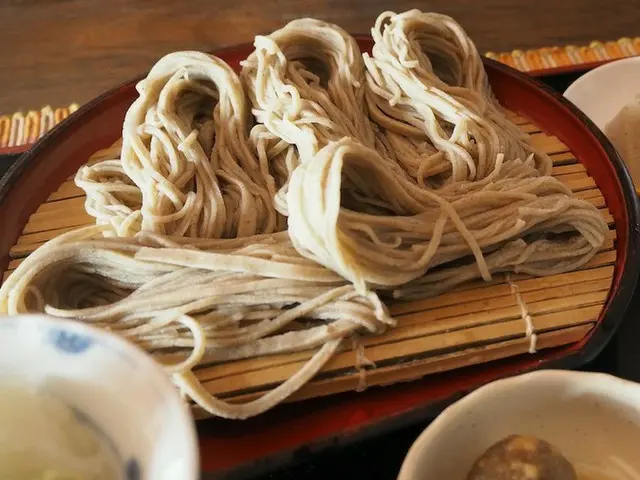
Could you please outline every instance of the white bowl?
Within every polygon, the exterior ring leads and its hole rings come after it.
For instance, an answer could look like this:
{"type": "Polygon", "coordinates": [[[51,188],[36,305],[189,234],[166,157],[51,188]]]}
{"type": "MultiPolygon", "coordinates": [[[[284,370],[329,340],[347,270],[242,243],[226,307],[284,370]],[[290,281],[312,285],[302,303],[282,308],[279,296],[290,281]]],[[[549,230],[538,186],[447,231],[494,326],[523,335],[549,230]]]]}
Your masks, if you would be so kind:
{"type": "MultiPolygon", "coordinates": [[[[194,422],[185,404],[161,367],[141,350],[113,334],[74,321],[62,320],[40,315],[27,315],[11,317],[0,317],[0,390],[8,385],[32,387],[72,408],[79,421],[86,422],[110,448],[119,465],[123,480],[151,479],[156,480],[193,480],[199,477],[198,449],[194,422]]],[[[31,437],[22,437],[15,440],[27,446],[34,441],[31,437]]]]}
{"type": "Polygon", "coordinates": [[[608,122],[627,104],[633,100],[640,92],[640,57],[631,57],[602,65],[585,74],[568,87],[564,94],[565,97],[577,106],[581,110],[603,131],[608,122]]]}
{"type": "Polygon", "coordinates": [[[604,374],[549,370],[543,370],[501,380],[485,385],[446,409],[419,437],[412,446],[402,466],[398,480],[464,480],[475,460],[491,445],[512,434],[534,435],[556,446],[581,474],[589,478],[627,480],[640,479],[640,385],[604,374]]]}

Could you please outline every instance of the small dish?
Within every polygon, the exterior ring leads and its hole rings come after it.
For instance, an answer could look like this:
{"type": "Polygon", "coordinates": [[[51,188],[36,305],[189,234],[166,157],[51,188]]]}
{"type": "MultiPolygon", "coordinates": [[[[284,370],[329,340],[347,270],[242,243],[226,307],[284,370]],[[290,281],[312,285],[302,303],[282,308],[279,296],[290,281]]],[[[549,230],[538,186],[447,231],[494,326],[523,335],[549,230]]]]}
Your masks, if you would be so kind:
{"type": "Polygon", "coordinates": [[[542,370],[489,383],[470,394],[448,408],[420,435],[410,449],[401,469],[398,480],[443,479],[464,479],[476,459],[493,444],[510,435],[534,435],[556,446],[584,478],[632,480],[640,479],[640,457],[637,452],[640,441],[640,385],[605,374],[552,370],[542,370]]]}
{"type": "MultiPolygon", "coordinates": [[[[174,480],[196,480],[199,475],[197,440],[194,423],[188,409],[168,377],[156,363],[141,350],[113,334],[73,321],[56,319],[41,315],[25,315],[0,318],[0,393],[4,392],[6,401],[8,388],[28,389],[34,398],[54,399],[69,412],[73,413],[71,422],[63,424],[75,428],[76,423],[89,426],[102,444],[107,446],[120,480],[174,480]]],[[[11,451],[28,452],[39,439],[21,433],[11,444],[11,451]]],[[[25,408],[20,408],[20,420],[29,423],[30,412],[25,408]]],[[[45,427],[37,436],[48,435],[45,427]]]]}
{"type": "Polygon", "coordinates": [[[564,94],[564,96],[586,114],[603,132],[607,124],[621,109],[635,98],[640,92],[640,57],[632,57],[605,64],[586,73],[568,87],[564,94]]]}

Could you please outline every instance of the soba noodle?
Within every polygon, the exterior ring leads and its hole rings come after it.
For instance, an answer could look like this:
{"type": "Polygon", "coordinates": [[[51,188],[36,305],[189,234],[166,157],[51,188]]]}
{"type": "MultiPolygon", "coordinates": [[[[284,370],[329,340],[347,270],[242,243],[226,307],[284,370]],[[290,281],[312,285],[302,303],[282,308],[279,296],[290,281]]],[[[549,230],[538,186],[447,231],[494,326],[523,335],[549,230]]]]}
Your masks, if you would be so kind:
{"type": "Polygon", "coordinates": [[[101,224],[108,223],[114,226],[120,236],[129,236],[141,230],[174,235],[208,238],[232,237],[274,232],[280,227],[272,200],[275,193],[275,185],[267,164],[259,161],[253,154],[248,141],[247,132],[250,122],[244,91],[238,77],[226,63],[212,56],[198,52],[178,52],[167,55],[156,63],[146,78],[137,85],[139,96],[127,112],[123,126],[122,148],[110,152],[113,159],[97,162],[93,159],[77,173],[76,183],[87,192],[86,210],[101,224]]]}
{"type": "Polygon", "coordinates": [[[259,414],[279,403],[296,391],[317,373],[338,349],[342,339],[357,331],[380,333],[393,322],[375,293],[358,294],[352,285],[333,272],[299,256],[285,233],[253,238],[251,245],[234,239],[202,241],[143,233],[130,238],[102,238],[113,227],[95,226],[66,233],[38,249],[20,265],[19,271],[9,277],[0,291],[0,310],[12,315],[35,311],[72,318],[111,330],[139,345],[165,363],[167,368],[183,391],[211,414],[231,418],[245,418],[259,414]],[[231,404],[212,397],[205,400],[201,388],[190,371],[195,365],[318,348],[316,353],[297,374],[259,399],[247,404],[231,404]]]}
{"type": "Polygon", "coordinates": [[[544,175],[550,175],[552,163],[548,156],[536,151],[526,143],[526,137],[507,120],[494,98],[479,54],[472,41],[455,21],[448,16],[412,10],[398,15],[392,12],[385,12],[379,16],[371,33],[375,43],[371,56],[364,54],[367,71],[366,97],[371,119],[385,129],[385,134],[400,163],[421,184],[433,182],[437,185],[446,181],[479,180],[490,174],[494,170],[499,153],[504,155],[507,161],[518,158],[523,159],[533,152],[538,170],[544,175]]]}
{"type": "Polygon", "coordinates": [[[338,26],[311,19],[296,20],[270,35],[256,37],[255,50],[243,64],[240,78],[221,59],[198,52],[176,52],[163,57],[137,87],[140,95],[126,114],[121,141],[95,154],[76,174],[76,182],[86,193],[86,209],[98,225],[67,233],[45,244],[27,258],[0,288],[0,312],[15,314],[36,311],[73,318],[113,330],[151,353],[164,365],[184,394],[212,415],[247,419],[285,400],[316,375],[349,337],[380,334],[393,323],[380,297],[425,298],[476,278],[490,279],[496,271],[549,275],[573,270],[591,259],[603,242],[608,227],[594,206],[578,199],[550,174],[551,160],[528,143],[527,137],[508,121],[492,93],[477,50],[460,26],[447,16],[413,10],[402,14],[383,13],[373,27],[373,54],[362,56],[354,39],[338,26]],[[197,366],[304,350],[316,351],[296,374],[260,398],[244,404],[227,403],[210,395],[193,371],[197,366]]]}
{"type": "MultiPolygon", "coordinates": [[[[287,199],[289,206],[289,234],[297,250],[353,282],[359,292],[364,293],[368,288],[397,287],[420,277],[433,268],[472,255],[475,259],[474,272],[489,282],[492,270],[482,252],[497,252],[507,243],[513,263],[499,263],[499,270],[527,271],[531,273],[546,274],[560,270],[557,258],[570,259],[574,268],[589,260],[603,242],[606,225],[597,209],[589,203],[572,198],[570,190],[553,177],[540,176],[532,166],[517,160],[501,165],[482,181],[451,184],[435,192],[420,187],[384,168],[384,163],[376,152],[348,139],[329,144],[310,161],[298,167],[292,175],[287,199]],[[368,188],[364,211],[359,209],[359,197],[349,197],[351,180],[368,188]],[[514,256],[514,238],[519,239],[520,255],[514,256]],[[542,258],[535,253],[544,252],[542,258]]],[[[458,266],[452,273],[456,279],[458,266]]]]}
{"type": "Polygon", "coordinates": [[[385,149],[379,129],[369,119],[364,101],[365,87],[365,66],[356,41],[338,26],[313,19],[299,19],[291,22],[267,37],[257,36],[255,42],[255,50],[244,62],[241,74],[253,105],[253,112],[258,122],[251,134],[261,159],[273,166],[281,189],[276,197],[277,209],[284,214],[288,213],[285,196],[290,176],[299,164],[309,160],[323,147],[346,136],[372,148],[384,149],[389,168],[397,168],[390,151],[385,149]]]}

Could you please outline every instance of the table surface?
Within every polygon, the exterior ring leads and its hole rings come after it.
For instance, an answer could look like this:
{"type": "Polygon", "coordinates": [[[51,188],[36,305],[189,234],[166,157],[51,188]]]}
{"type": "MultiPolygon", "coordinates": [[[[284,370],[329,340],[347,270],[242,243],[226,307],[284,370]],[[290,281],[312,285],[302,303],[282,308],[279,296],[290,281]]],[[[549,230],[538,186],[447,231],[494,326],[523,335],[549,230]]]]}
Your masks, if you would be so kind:
{"type": "Polygon", "coordinates": [[[311,16],[337,23],[352,32],[368,32],[378,14],[391,8],[398,12],[413,8],[429,9],[451,15],[463,25],[482,51],[498,51],[570,44],[587,44],[593,40],[611,40],[640,34],[640,9],[635,1],[621,0],[426,0],[230,0],[111,0],[107,2],[95,0],[0,0],[0,99],[0,114],[25,109],[36,109],[45,104],[60,106],[74,102],[83,103],[104,91],[147,70],[164,53],[181,49],[214,50],[218,48],[252,40],[255,34],[269,32],[298,17],[311,16]]]}

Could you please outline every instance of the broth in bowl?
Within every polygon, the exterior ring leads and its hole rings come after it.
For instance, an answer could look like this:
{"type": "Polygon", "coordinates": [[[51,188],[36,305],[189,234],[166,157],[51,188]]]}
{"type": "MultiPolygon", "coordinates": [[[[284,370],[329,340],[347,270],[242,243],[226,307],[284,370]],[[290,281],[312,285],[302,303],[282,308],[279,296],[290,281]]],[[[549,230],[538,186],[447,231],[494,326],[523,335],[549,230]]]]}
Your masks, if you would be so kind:
{"type": "Polygon", "coordinates": [[[101,434],[82,414],[40,386],[11,384],[0,387],[0,478],[16,480],[119,480],[123,479],[120,463],[113,446],[101,434]]]}

